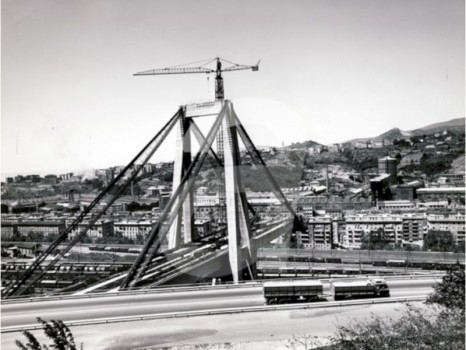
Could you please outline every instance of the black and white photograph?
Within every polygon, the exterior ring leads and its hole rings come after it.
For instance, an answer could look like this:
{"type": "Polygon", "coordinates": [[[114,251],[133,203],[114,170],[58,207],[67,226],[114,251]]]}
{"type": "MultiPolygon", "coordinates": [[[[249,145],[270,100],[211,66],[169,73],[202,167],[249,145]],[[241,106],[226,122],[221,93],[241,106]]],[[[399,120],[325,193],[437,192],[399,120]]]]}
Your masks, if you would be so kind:
{"type": "Polygon", "coordinates": [[[1,333],[1,350],[66,350],[465,350],[465,0],[1,0],[1,333]]]}

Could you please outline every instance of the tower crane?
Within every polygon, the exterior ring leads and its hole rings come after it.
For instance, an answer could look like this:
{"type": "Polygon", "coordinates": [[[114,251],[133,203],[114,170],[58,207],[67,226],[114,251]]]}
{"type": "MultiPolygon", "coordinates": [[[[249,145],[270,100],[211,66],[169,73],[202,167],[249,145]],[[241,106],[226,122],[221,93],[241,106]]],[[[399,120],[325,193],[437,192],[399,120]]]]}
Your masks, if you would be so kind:
{"type": "MultiPolygon", "coordinates": [[[[237,64],[218,57],[216,58],[209,60],[203,64],[197,67],[177,66],[169,67],[161,69],[154,69],[135,73],[134,76],[162,75],[175,74],[187,74],[204,73],[206,74],[215,73],[215,100],[224,100],[224,88],[222,72],[227,72],[241,70],[247,70],[258,71],[260,61],[254,66],[237,64]],[[204,67],[216,61],[216,69],[204,67]],[[226,64],[230,65],[222,69],[222,62],[226,64]]],[[[199,63],[198,61],[193,63],[199,63]]]]}

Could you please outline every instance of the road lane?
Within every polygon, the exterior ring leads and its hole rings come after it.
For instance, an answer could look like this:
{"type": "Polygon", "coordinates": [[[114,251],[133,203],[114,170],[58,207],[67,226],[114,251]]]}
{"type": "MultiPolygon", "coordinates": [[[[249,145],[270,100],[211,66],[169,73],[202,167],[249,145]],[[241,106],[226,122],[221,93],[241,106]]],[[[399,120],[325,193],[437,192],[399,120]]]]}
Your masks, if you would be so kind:
{"type": "MultiPolygon", "coordinates": [[[[130,322],[71,327],[78,348],[82,344],[84,349],[89,350],[95,349],[104,350],[125,350],[153,346],[157,348],[179,345],[190,345],[211,343],[264,341],[288,339],[297,334],[309,334],[320,337],[327,337],[333,334],[337,324],[346,324],[350,321],[359,318],[370,317],[372,313],[384,315],[384,317],[396,317],[403,306],[399,303],[389,304],[362,305],[321,309],[293,310],[205,316],[130,322]]],[[[15,339],[26,340],[20,333],[3,333],[1,341],[2,350],[17,349],[14,344],[15,339]]],[[[49,344],[42,331],[31,332],[37,336],[41,343],[49,344]]],[[[262,347],[258,344],[253,347],[254,350],[279,349],[264,343],[262,347]]],[[[423,307],[423,303],[412,303],[416,306],[423,307]]]]}
{"type": "Polygon", "coordinates": [[[263,304],[262,292],[260,288],[238,288],[240,289],[219,290],[195,292],[180,292],[161,294],[147,294],[127,296],[119,296],[47,301],[5,305],[1,307],[2,315],[1,326],[6,327],[36,323],[36,316],[45,319],[59,319],[66,321],[124,316],[147,315],[159,313],[176,312],[233,307],[254,306],[263,304]]]}
{"type": "MultiPolygon", "coordinates": [[[[123,316],[138,316],[162,313],[238,307],[257,306],[265,305],[261,287],[243,287],[241,288],[219,289],[195,291],[154,293],[131,295],[107,296],[101,296],[93,298],[71,299],[5,304],[1,305],[2,317],[1,323],[2,327],[14,327],[36,323],[36,316],[45,319],[59,319],[63,321],[74,321],[123,316]]],[[[431,291],[432,286],[437,280],[431,278],[417,280],[410,280],[388,281],[392,297],[404,297],[426,295],[431,291]]],[[[324,293],[329,295],[329,286],[325,284],[324,293]]]]}

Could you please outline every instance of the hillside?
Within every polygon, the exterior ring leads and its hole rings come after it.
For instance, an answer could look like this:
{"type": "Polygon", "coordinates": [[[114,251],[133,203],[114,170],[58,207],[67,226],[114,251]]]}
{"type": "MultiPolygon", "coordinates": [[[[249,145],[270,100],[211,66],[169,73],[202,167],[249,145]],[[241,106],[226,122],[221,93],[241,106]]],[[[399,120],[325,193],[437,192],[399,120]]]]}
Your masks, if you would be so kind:
{"type": "Polygon", "coordinates": [[[458,118],[454,119],[445,122],[437,123],[433,124],[411,131],[414,135],[431,134],[439,132],[443,132],[445,130],[452,132],[465,132],[465,118],[458,118]]]}
{"type": "Polygon", "coordinates": [[[446,130],[450,132],[456,133],[460,133],[465,132],[465,118],[457,118],[445,122],[441,122],[433,124],[428,125],[420,128],[409,131],[404,131],[398,128],[393,128],[375,137],[359,138],[350,140],[345,142],[368,141],[378,138],[391,140],[392,141],[396,139],[406,139],[412,136],[424,135],[424,134],[428,135],[442,132],[446,130]]]}
{"type": "Polygon", "coordinates": [[[454,173],[461,173],[465,171],[465,156],[463,155],[461,156],[460,156],[452,162],[451,166],[450,171],[454,173]]]}
{"type": "Polygon", "coordinates": [[[321,145],[320,143],[310,140],[306,141],[293,143],[289,146],[288,146],[285,148],[292,149],[307,149],[310,147],[321,145]]]}
{"type": "Polygon", "coordinates": [[[396,139],[400,139],[405,138],[412,136],[412,132],[400,130],[399,128],[394,128],[378,136],[377,138],[386,139],[388,139],[392,141],[396,139]]]}

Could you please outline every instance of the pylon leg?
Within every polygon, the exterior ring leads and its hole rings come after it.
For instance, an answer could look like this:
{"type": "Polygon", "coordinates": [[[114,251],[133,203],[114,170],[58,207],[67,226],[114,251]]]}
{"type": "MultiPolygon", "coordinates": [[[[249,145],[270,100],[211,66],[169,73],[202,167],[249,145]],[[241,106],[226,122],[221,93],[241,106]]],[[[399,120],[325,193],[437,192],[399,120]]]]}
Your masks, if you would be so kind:
{"type": "MultiPolygon", "coordinates": [[[[193,235],[194,231],[194,216],[193,193],[193,188],[191,188],[188,193],[186,199],[184,200],[183,207],[182,212],[183,210],[183,231],[184,243],[188,243],[192,242],[193,235]]],[[[191,155],[191,134],[190,132],[192,119],[186,119],[184,127],[185,132],[183,152],[183,176],[184,176],[192,162],[191,155]]]]}
{"type": "MultiPolygon", "coordinates": [[[[185,133],[184,126],[184,119],[182,116],[179,120],[179,125],[177,129],[176,135],[174,167],[173,171],[172,192],[172,197],[175,189],[179,187],[182,178],[183,172],[183,153],[185,133]]],[[[176,216],[174,220],[173,224],[170,230],[168,241],[168,249],[174,249],[180,246],[181,239],[181,225],[182,217],[179,212],[171,214],[176,216]]]]}
{"type": "Polygon", "coordinates": [[[230,124],[228,118],[225,118],[222,125],[224,142],[223,141],[224,151],[225,186],[226,217],[227,221],[228,239],[229,259],[234,283],[238,283],[241,279],[241,245],[239,232],[238,203],[238,194],[236,190],[235,182],[236,178],[235,174],[233,156],[234,148],[231,141],[231,135],[230,124]]]}
{"type": "MultiPolygon", "coordinates": [[[[173,193],[178,188],[184,175],[191,164],[191,140],[190,129],[191,119],[183,117],[182,116],[179,121],[179,127],[177,133],[175,149],[175,156],[173,178],[173,193]]],[[[184,243],[190,243],[192,240],[192,236],[194,229],[194,222],[193,193],[191,189],[183,203],[183,207],[176,213],[171,214],[176,216],[173,224],[170,230],[168,241],[168,248],[171,249],[178,248],[181,243],[182,230],[184,237],[184,243]]]]}
{"type": "Polygon", "coordinates": [[[242,248],[245,245],[248,249],[249,255],[251,255],[251,247],[249,219],[248,215],[246,198],[242,184],[240,168],[241,166],[240,154],[235,119],[231,105],[229,105],[229,109],[223,124],[225,177],[225,193],[227,216],[227,225],[229,244],[229,258],[234,283],[238,283],[242,278],[243,263],[248,264],[249,258],[243,259],[242,248]]]}

